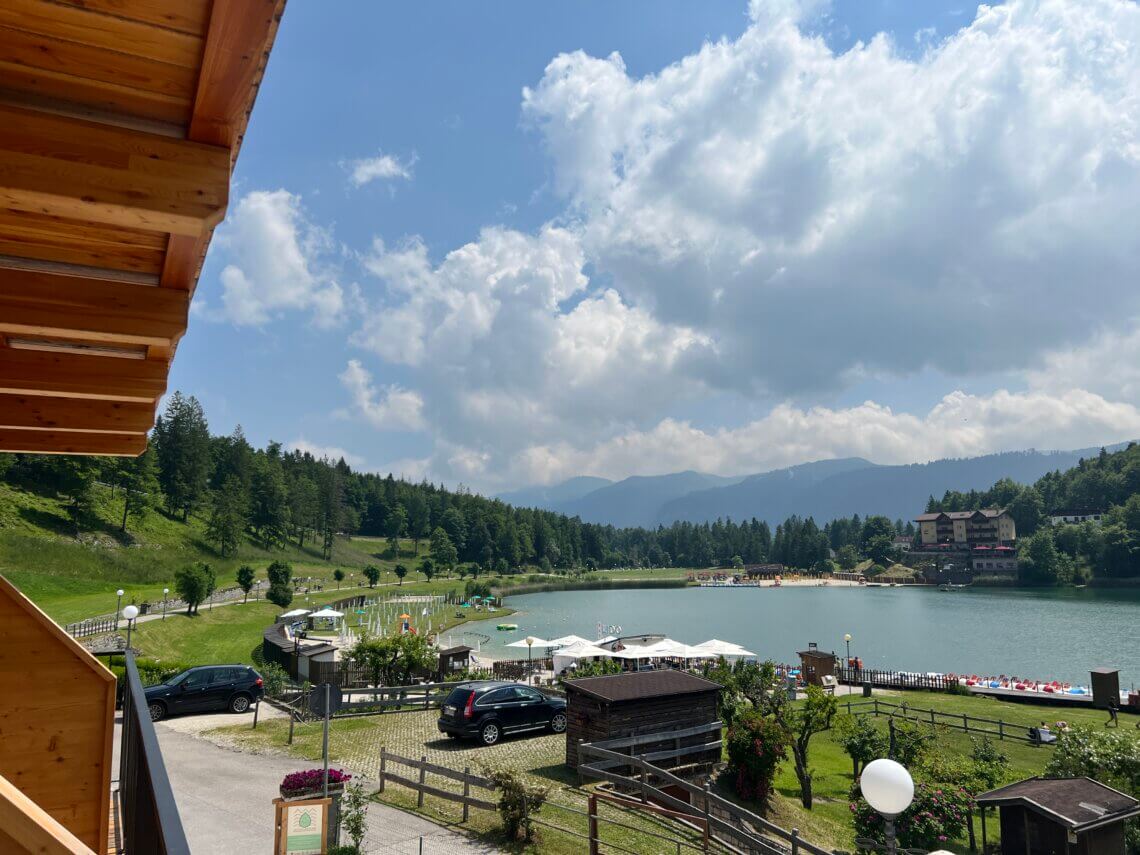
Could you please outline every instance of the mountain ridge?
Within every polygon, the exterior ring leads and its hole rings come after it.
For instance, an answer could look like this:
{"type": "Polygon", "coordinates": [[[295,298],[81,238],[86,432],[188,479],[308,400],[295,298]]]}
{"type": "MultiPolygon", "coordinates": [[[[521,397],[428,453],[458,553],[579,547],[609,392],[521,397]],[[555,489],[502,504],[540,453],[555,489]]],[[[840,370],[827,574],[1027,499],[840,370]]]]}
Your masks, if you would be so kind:
{"type": "MultiPolygon", "coordinates": [[[[820,524],[834,518],[874,514],[909,520],[924,510],[928,496],[939,497],[948,490],[986,490],[1003,477],[1030,484],[1048,472],[1071,468],[1081,459],[1098,454],[1099,446],[1074,450],[1040,451],[1033,449],[908,464],[877,464],[859,457],[825,459],[748,475],[720,476],[690,470],[658,476],[635,476],[607,483],[583,493],[571,488],[572,498],[525,501],[543,491],[555,495],[563,485],[584,480],[580,478],[543,488],[525,488],[497,496],[513,503],[542,508],[580,517],[583,521],[613,525],[654,527],[678,521],[704,522],[722,518],[745,519],[756,517],[774,526],[793,514],[814,517],[820,524]],[[506,496],[523,496],[522,503],[506,496]]],[[[1127,442],[1107,446],[1109,451],[1126,446],[1127,442]]]]}

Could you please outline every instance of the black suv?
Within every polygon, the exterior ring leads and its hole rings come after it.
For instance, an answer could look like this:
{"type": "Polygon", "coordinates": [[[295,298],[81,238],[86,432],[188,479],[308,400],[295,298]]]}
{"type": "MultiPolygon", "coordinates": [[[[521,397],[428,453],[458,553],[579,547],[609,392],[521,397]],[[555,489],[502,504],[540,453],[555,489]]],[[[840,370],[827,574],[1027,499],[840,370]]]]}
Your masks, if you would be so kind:
{"type": "Polygon", "coordinates": [[[244,665],[213,665],[190,668],[161,684],[144,688],[145,695],[152,721],[157,721],[170,714],[228,710],[235,713],[245,713],[254,701],[264,696],[263,680],[260,674],[251,667],[244,665]]]}
{"type": "Polygon", "coordinates": [[[566,703],[565,699],[547,696],[535,689],[513,683],[497,681],[481,681],[458,684],[451,692],[443,705],[437,729],[453,738],[476,738],[486,745],[495,745],[503,735],[525,731],[549,729],[555,733],[563,733],[567,728],[566,703]]]}

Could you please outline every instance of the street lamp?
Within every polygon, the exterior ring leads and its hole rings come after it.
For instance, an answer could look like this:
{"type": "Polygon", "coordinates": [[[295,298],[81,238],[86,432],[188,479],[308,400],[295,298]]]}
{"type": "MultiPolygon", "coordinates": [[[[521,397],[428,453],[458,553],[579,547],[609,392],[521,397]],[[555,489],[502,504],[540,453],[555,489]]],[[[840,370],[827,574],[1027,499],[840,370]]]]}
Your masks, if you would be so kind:
{"type": "Polygon", "coordinates": [[[169,592],[169,588],[163,588],[163,611],[162,620],[165,620],[167,607],[167,600],[169,592]]]}
{"type": "Polygon", "coordinates": [[[117,632],[120,615],[121,600],[124,595],[124,589],[118,589],[116,593],[117,595],[116,615],[115,622],[115,629],[117,632]]]}
{"type": "Polygon", "coordinates": [[[851,633],[846,633],[844,636],[844,640],[846,644],[848,664],[850,665],[850,645],[852,638],[851,633]]]}
{"type": "Polygon", "coordinates": [[[868,804],[883,817],[885,830],[885,850],[888,855],[897,855],[898,850],[895,835],[894,820],[910,806],[914,795],[914,783],[907,769],[895,761],[883,758],[872,761],[864,769],[860,778],[860,789],[868,804]]]}
{"type": "Polygon", "coordinates": [[[139,608],[132,604],[123,609],[123,616],[128,620],[127,635],[127,642],[126,651],[129,652],[130,650],[131,635],[133,624],[139,613],[139,608]]]}
{"type": "Polygon", "coordinates": [[[536,640],[533,636],[528,636],[525,640],[528,650],[528,674],[532,672],[532,647],[536,640]]]}

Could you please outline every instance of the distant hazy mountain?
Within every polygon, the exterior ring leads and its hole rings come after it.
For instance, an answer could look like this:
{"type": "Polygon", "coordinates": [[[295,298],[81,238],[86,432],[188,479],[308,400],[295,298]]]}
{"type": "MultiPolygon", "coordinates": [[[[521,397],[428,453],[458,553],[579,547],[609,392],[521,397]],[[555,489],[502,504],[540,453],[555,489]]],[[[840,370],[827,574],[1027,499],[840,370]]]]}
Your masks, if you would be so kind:
{"type": "Polygon", "coordinates": [[[635,477],[582,492],[581,478],[548,488],[530,488],[500,497],[517,505],[542,507],[581,517],[584,521],[626,526],[654,526],[680,520],[699,522],[729,517],[737,520],[755,517],[775,525],[793,514],[811,516],[821,523],[838,517],[875,514],[907,520],[924,511],[928,496],[939,497],[947,490],[987,489],[1003,477],[1030,484],[1049,471],[1071,468],[1080,458],[1096,455],[1098,448],[1056,452],[1011,452],[964,459],[947,459],[924,464],[884,466],[859,458],[818,461],[746,477],[728,478],[692,472],[660,476],[635,477]],[[571,497],[559,497],[557,493],[566,487],[571,497]],[[525,501],[507,497],[525,494],[525,501]]]}
{"type": "Polygon", "coordinates": [[[613,483],[610,479],[590,476],[579,476],[555,485],[526,487],[499,494],[495,497],[517,507],[531,507],[550,508],[559,503],[574,500],[613,483]]]}

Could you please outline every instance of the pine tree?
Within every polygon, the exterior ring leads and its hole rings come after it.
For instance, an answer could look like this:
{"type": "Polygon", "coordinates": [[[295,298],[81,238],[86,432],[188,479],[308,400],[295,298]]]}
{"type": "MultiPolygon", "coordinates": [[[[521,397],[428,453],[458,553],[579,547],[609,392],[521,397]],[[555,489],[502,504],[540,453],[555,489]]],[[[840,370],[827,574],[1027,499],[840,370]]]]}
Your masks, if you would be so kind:
{"type": "Polygon", "coordinates": [[[236,551],[247,522],[248,512],[248,499],[241,483],[236,476],[231,475],[214,494],[212,512],[207,527],[207,537],[218,545],[222,557],[230,556],[236,551]]]}
{"type": "Polygon", "coordinates": [[[148,448],[142,455],[134,458],[117,458],[111,473],[112,484],[119,489],[123,504],[123,513],[119,531],[126,533],[129,517],[141,518],[158,502],[160,489],[157,477],[156,456],[152,448],[148,448]]]}

